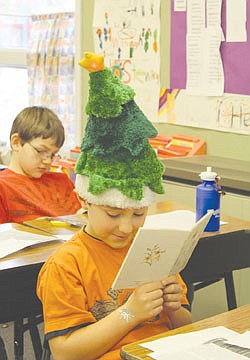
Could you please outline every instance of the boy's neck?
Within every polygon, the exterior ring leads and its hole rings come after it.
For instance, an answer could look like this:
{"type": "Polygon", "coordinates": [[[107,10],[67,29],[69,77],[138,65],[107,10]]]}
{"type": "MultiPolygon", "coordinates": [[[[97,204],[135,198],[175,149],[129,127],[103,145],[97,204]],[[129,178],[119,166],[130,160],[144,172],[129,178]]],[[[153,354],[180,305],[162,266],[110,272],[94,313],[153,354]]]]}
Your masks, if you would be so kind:
{"type": "Polygon", "coordinates": [[[8,169],[18,174],[20,174],[26,176],[26,175],[22,170],[22,169],[19,164],[16,160],[14,156],[12,155],[10,162],[8,166],[8,169]]]}

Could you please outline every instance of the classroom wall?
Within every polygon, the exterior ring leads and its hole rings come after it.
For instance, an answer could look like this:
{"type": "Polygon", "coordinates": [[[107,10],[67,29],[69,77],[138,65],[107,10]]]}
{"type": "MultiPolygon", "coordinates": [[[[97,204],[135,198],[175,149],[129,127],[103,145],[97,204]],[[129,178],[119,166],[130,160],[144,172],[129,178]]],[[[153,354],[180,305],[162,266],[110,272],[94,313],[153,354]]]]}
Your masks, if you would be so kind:
{"type": "MultiPolygon", "coordinates": [[[[155,123],[155,126],[160,134],[166,134],[171,136],[175,134],[184,134],[204,139],[207,145],[207,154],[212,155],[241,160],[250,161],[250,136],[246,135],[213,130],[169,124],[155,123]]],[[[169,87],[169,64],[170,24],[170,0],[161,0],[161,37],[160,41],[161,47],[161,87],[169,87]]],[[[83,51],[94,51],[92,24],[94,5],[94,1],[83,0],[82,5],[82,11],[83,15],[82,20],[82,47],[83,51]]],[[[86,117],[84,110],[86,104],[88,92],[88,74],[86,71],[82,71],[81,76],[82,81],[83,97],[82,111],[83,113],[83,124],[82,128],[84,129],[86,121],[86,117]]]]}

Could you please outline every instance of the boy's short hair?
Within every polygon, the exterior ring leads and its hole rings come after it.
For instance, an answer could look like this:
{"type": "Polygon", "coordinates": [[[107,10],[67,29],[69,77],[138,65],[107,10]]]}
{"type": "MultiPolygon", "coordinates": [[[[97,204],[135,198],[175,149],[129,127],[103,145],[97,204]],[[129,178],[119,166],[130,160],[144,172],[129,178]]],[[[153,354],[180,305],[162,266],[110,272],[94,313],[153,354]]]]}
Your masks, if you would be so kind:
{"type": "Polygon", "coordinates": [[[14,133],[18,133],[19,136],[23,144],[32,140],[36,138],[40,137],[44,139],[53,138],[55,139],[55,145],[60,148],[63,144],[65,139],[64,128],[61,121],[55,113],[51,110],[45,107],[39,106],[25,107],[16,117],[12,125],[10,133],[10,140],[14,133]]]}

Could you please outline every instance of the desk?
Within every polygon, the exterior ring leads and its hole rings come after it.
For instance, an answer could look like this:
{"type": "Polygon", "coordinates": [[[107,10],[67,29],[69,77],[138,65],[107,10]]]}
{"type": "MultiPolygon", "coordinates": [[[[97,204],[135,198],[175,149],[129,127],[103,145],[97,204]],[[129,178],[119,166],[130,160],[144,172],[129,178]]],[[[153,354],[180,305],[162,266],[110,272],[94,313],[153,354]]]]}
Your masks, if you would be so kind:
{"type": "MultiPolygon", "coordinates": [[[[31,337],[36,357],[36,359],[40,359],[42,349],[38,332],[35,325],[41,321],[42,308],[40,300],[36,297],[36,288],[37,276],[44,262],[52,252],[62,245],[63,241],[58,240],[23,249],[0,260],[0,287],[1,291],[0,302],[0,323],[14,321],[14,337],[15,359],[23,359],[23,331],[30,330],[31,337]],[[24,323],[24,318],[28,318],[28,322],[24,323]]],[[[17,224],[13,226],[20,230],[28,231],[39,234],[38,230],[22,225],[17,224]]],[[[66,231],[73,235],[79,228],[67,226],[66,231]]],[[[44,226],[44,219],[40,227],[48,232],[50,223],[47,220],[47,230],[44,226]]],[[[58,235],[62,232],[62,228],[56,227],[58,235]]],[[[34,227],[37,223],[37,220],[34,220],[34,227]]]]}
{"type": "MultiPolygon", "coordinates": [[[[0,278],[3,271],[14,271],[14,269],[31,269],[32,267],[41,266],[44,262],[62,243],[61,241],[53,241],[53,242],[40,245],[36,247],[24,249],[16,253],[10,255],[0,260],[0,278]]],[[[247,232],[250,228],[250,221],[246,221],[223,215],[222,220],[228,223],[222,226],[221,226],[219,232],[203,233],[202,238],[212,237],[225,235],[233,233],[237,231],[241,233],[247,232]]],[[[150,206],[148,213],[149,215],[185,209],[192,210],[185,205],[170,201],[165,201],[156,203],[150,206]]],[[[48,220],[35,220],[27,222],[31,225],[38,227],[43,230],[51,232],[51,226],[48,220]]],[[[53,235],[62,233],[62,228],[58,227],[54,227],[53,235]]],[[[68,225],[67,231],[73,233],[79,229],[68,225]]],[[[82,219],[86,220],[86,216],[84,214],[82,219]]]]}
{"type": "MultiPolygon", "coordinates": [[[[0,260],[0,286],[4,278],[4,289],[7,285],[11,286],[6,280],[14,275],[17,276],[21,271],[28,273],[30,278],[33,271],[36,276],[43,263],[62,243],[61,241],[53,241],[53,242],[40,245],[36,247],[24,249],[16,253],[10,255],[0,260]]],[[[228,236],[232,237],[236,233],[238,238],[245,235],[250,240],[250,221],[245,221],[227,216],[223,216],[221,219],[229,223],[222,225],[219,231],[210,233],[203,233],[202,238],[203,242],[209,238],[214,239],[224,238],[225,240],[228,236]]],[[[149,209],[149,214],[155,214],[177,210],[186,209],[188,208],[184,205],[169,201],[154,203],[149,209]]],[[[51,230],[51,225],[47,220],[47,228],[46,225],[46,221],[42,220],[40,224],[41,229],[46,230],[51,230]]],[[[69,226],[67,230],[73,233],[79,229],[77,228],[69,226]]],[[[60,234],[60,227],[55,227],[54,233],[60,234]]],[[[16,288],[19,284],[15,282],[15,287],[12,292],[16,294],[18,293],[16,288]]],[[[6,320],[2,320],[2,316],[4,316],[0,310],[0,322],[6,320]]],[[[0,309],[5,309],[1,305],[2,296],[1,295],[0,304],[0,309]]],[[[37,226],[39,225],[36,219],[33,223],[37,226]]]]}
{"type": "MultiPolygon", "coordinates": [[[[246,221],[226,216],[222,216],[222,220],[228,223],[221,226],[219,231],[215,232],[204,232],[184,270],[180,272],[189,289],[189,284],[197,283],[194,288],[196,290],[209,285],[223,278],[225,282],[228,309],[230,310],[237,307],[233,276],[233,271],[245,268],[250,267],[250,221],[246,221]]],[[[182,205],[171,202],[161,202],[153,205],[150,209],[150,213],[158,213],[180,209],[187,208],[182,205]]]]}
{"type": "Polygon", "coordinates": [[[133,343],[124,346],[121,350],[121,355],[122,359],[128,360],[153,359],[149,355],[152,351],[142,347],[139,345],[144,342],[151,341],[164,337],[178,334],[191,332],[214,327],[219,326],[224,326],[228,328],[237,332],[242,333],[250,329],[250,304],[238,308],[215,316],[202,320],[196,322],[170,331],[165,332],[149,338],[133,343]]]}
{"type": "MultiPolygon", "coordinates": [[[[41,267],[47,258],[60,246],[64,243],[64,241],[56,240],[53,241],[26,248],[15,253],[9,255],[4,258],[0,259],[0,288],[5,290],[1,290],[0,305],[0,323],[5,322],[12,321],[22,314],[26,317],[28,317],[30,313],[39,312],[41,313],[41,305],[35,293],[37,277],[41,267]]],[[[59,235],[63,233],[72,234],[79,230],[79,227],[69,226],[71,225],[61,227],[57,226],[52,227],[49,221],[41,219],[28,222],[35,227],[39,226],[40,229],[50,232],[50,233],[59,235]]],[[[14,225],[17,229],[28,231],[36,234],[42,234],[39,230],[34,228],[18,224],[14,225]]],[[[86,222],[86,218],[84,216],[82,221],[86,222]]]]}
{"type": "MultiPolygon", "coordinates": [[[[21,317],[28,317],[34,314],[41,314],[42,310],[40,302],[36,295],[36,286],[37,276],[44,262],[62,243],[58,240],[50,243],[42,244],[37,247],[29,249],[25,249],[14,254],[8,256],[0,260],[0,287],[1,291],[0,304],[0,323],[16,320],[21,317]]],[[[211,240],[220,245],[220,240],[223,239],[222,248],[224,257],[225,251],[225,243],[229,237],[232,243],[238,244],[242,237],[244,243],[247,247],[244,252],[245,259],[250,263],[250,230],[250,222],[228,217],[223,217],[223,220],[228,221],[228,224],[222,226],[219,231],[212,233],[204,233],[197,246],[199,250],[199,243],[209,244],[211,240]],[[237,239],[233,236],[237,231],[237,239]]],[[[183,209],[188,209],[184,205],[166,201],[157,203],[153,205],[149,208],[149,214],[153,214],[183,209]]],[[[184,276],[184,280],[192,283],[193,279],[192,277],[198,273],[190,271],[190,274],[186,273],[187,277],[184,276]]],[[[78,228],[70,227],[73,234],[78,228]]],[[[221,277],[221,268],[220,270],[217,275],[221,277]]],[[[59,226],[56,232],[60,232],[59,226]]],[[[194,254],[197,254],[196,248],[194,254]]],[[[187,266],[185,270],[190,268],[187,266]]]]}
{"type": "MultiPolygon", "coordinates": [[[[221,226],[219,231],[213,232],[207,232],[203,233],[202,237],[213,237],[219,235],[231,233],[237,231],[242,231],[249,230],[250,228],[250,221],[247,221],[239,219],[229,216],[222,216],[221,220],[222,220],[228,223],[221,226]]],[[[150,215],[160,213],[168,212],[178,210],[189,210],[193,211],[194,210],[190,207],[186,205],[170,201],[165,201],[161,202],[158,202],[150,206],[148,213],[150,215]]]]}
{"type": "MultiPolygon", "coordinates": [[[[12,254],[4,258],[0,259],[0,277],[1,275],[1,271],[13,271],[14,269],[18,269],[29,268],[37,265],[41,267],[44,262],[63,242],[59,240],[39,245],[35,247],[27,248],[12,254]]],[[[38,228],[49,233],[43,235],[58,235],[67,233],[72,235],[79,230],[79,227],[69,225],[60,227],[51,225],[50,221],[43,219],[37,219],[25,222],[30,226],[25,226],[26,230],[35,233],[39,233],[38,228]]],[[[62,218],[79,221],[86,223],[87,219],[85,214],[81,215],[70,215],[59,218],[62,218]]],[[[18,224],[17,227],[18,230],[18,224]]]]}
{"type": "Polygon", "coordinates": [[[249,196],[250,194],[250,162],[231,159],[217,156],[205,155],[197,155],[197,156],[174,158],[170,158],[162,160],[166,168],[166,172],[163,176],[164,179],[180,183],[194,185],[194,186],[200,184],[200,179],[198,175],[205,170],[207,166],[212,166],[213,171],[217,172],[219,176],[221,176],[220,184],[222,185],[224,191],[249,196]]]}
{"type": "MultiPolygon", "coordinates": [[[[16,313],[20,307],[30,308],[27,304],[31,306],[32,302],[36,299],[35,292],[35,288],[36,278],[39,271],[44,262],[62,243],[61,241],[53,241],[53,242],[40,245],[36,247],[24,249],[16,253],[10,255],[0,260],[0,288],[6,291],[1,291],[0,306],[0,322],[11,321],[14,319],[16,313]],[[11,318],[9,321],[5,318],[11,318]],[[28,292],[25,293],[24,289],[28,292]]],[[[237,243],[241,237],[250,240],[250,221],[242,221],[242,220],[226,216],[221,219],[229,223],[222,226],[219,231],[210,233],[204,233],[200,241],[206,244],[209,239],[218,243],[218,239],[222,239],[226,242],[228,238],[233,239],[235,234],[237,234],[237,243]]],[[[174,202],[166,201],[153,204],[149,209],[149,214],[153,214],[167,212],[176,210],[187,209],[185,205],[179,204],[174,202]]],[[[250,260],[250,249],[245,249],[243,256],[250,260]]],[[[79,228],[69,227],[68,231],[75,232],[79,228]]],[[[48,230],[50,226],[48,221],[48,228],[41,225],[42,229],[48,230]]],[[[60,233],[60,228],[57,226],[55,232],[60,233]]],[[[39,305],[38,298],[34,304],[39,305]]],[[[34,222],[37,227],[37,221],[34,222]]]]}

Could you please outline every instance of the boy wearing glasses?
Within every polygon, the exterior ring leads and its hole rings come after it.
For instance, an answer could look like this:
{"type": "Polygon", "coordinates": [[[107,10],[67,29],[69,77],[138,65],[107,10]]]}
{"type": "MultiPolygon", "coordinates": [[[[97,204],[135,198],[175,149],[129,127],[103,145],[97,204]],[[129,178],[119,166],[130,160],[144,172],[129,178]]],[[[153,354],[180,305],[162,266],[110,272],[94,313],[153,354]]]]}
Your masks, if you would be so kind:
{"type": "Polygon", "coordinates": [[[10,134],[10,143],[12,150],[11,160],[8,168],[0,172],[0,223],[13,222],[21,223],[23,221],[45,216],[56,216],[76,213],[80,208],[80,204],[76,197],[73,184],[66,174],[61,173],[49,172],[48,169],[53,161],[53,157],[57,154],[64,142],[64,129],[62,124],[55,113],[49,109],[44,107],[33,106],[23,109],[14,120],[10,134]]]}

